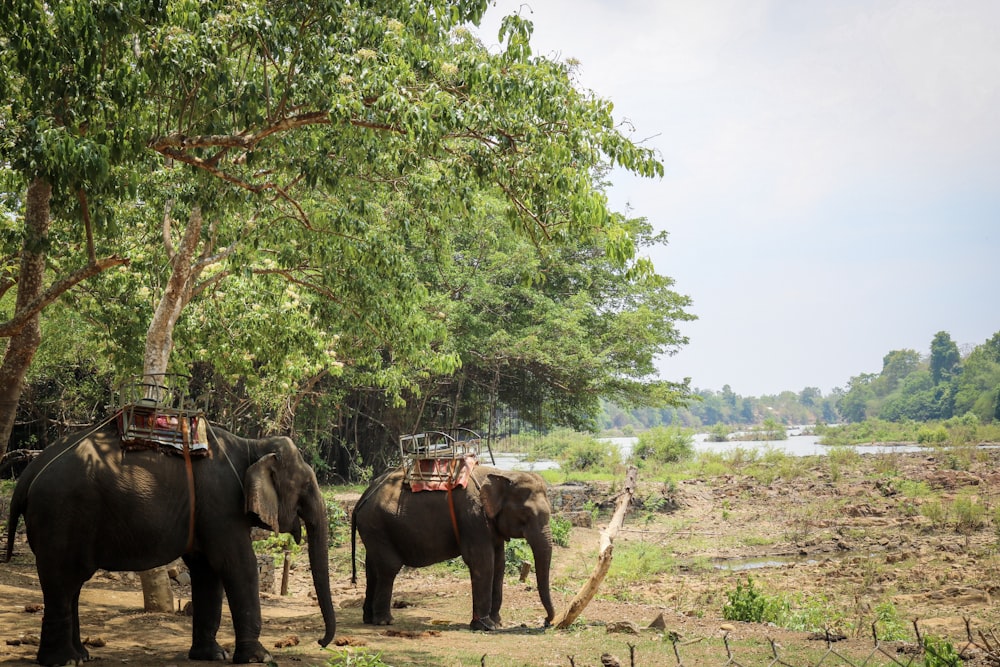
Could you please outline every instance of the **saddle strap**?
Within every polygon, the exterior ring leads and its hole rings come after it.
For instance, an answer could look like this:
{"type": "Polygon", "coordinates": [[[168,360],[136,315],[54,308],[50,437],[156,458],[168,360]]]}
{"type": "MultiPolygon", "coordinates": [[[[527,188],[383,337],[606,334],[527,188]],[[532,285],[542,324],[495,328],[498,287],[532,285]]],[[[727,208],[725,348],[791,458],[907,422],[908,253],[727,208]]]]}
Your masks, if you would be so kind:
{"type": "Polygon", "coordinates": [[[461,548],[460,534],[458,526],[456,513],[454,504],[452,488],[450,484],[447,489],[447,494],[450,516],[454,533],[454,535],[459,546],[461,548]]]}
{"type": "Polygon", "coordinates": [[[189,532],[186,553],[191,552],[194,546],[195,528],[195,493],[193,467],[190,448],[191,442],[189,420],[187,417],[181,417],[182,447],[188,485],[189,499],[189,532]]]}

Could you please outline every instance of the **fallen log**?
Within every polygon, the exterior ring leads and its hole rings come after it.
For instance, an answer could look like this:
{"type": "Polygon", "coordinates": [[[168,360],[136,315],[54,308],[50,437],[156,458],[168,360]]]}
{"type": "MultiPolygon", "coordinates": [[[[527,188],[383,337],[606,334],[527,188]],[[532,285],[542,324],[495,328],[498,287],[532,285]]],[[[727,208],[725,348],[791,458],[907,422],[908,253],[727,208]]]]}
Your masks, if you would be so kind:
{"type": "Polygon", "coordinates": [[[560,629],[568,628],[579,616],[594,596],[610,567],[613,556],[613,541],[622,527],[628,508],[635,493],[638,471],[636,466],[629,466],[626,475],[624,487],[617,499],[615,511],[606,529],[601,532],[597,563],[593,572],[565,610],[556,615],[552,625],[560,629]]]}

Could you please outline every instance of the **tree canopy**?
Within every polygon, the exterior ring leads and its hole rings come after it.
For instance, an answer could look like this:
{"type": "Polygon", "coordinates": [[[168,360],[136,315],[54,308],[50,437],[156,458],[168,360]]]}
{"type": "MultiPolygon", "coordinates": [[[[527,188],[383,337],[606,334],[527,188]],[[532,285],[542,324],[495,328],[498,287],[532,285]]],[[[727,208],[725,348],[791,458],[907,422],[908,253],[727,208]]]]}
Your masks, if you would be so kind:
{"type": "MultiPolygon", "coordinates": [[[[490,387],[490,400],[544,425],[592,423],[600,397],[657,405],[682,400],[687,383],[656,381],[652,359],[686,342],[674,327],[689,304],[641,253],[658,238],[646,221],[629,219],[609,208],[601,175],[614,166],[647,178],[663,175],[658,157],[620,132],[609,102],[575,86],[571,66],[531,54],[531,23],[514,15],[503,20],[501,50],[489,52],[465,26],[479,21],[488,3],[464,0],[354,3],[98,2],[35,3],[13,2],[2,23],[2,153],[6,274],[19,302],[5,296],[6,336],[47,305],[44,342],[8,340],[7,353],[39,345],[45,365],[67,361],[114,381],[143,371],[143,350],[183,262],[189,270],[161,346],[170,369],[194,375],[194,388],[214,400],[213,409],[245,428],[293,430],[304,414],[326,441],[345,441],[342,416],[361,410],[351,395],[379,403],[378,413],[430,405],[446,386],[490,387]],[[31,186],[44,186],[44,207],[33,217],[31,186]],[[22,263],[38,246],[46,250],[32,269],[22,263]],[[89,266],[72,284],[60,275],[89,266]],[[29,295],[29,270],[42,288],[29,295]],[[30,236],[35,217],[47,223],[30,236]]],[[[31,370],[33,378],[61,375],[39,365],[31,370]]],[[[461,406],[473,401],[449,390],[461,406]]]]}

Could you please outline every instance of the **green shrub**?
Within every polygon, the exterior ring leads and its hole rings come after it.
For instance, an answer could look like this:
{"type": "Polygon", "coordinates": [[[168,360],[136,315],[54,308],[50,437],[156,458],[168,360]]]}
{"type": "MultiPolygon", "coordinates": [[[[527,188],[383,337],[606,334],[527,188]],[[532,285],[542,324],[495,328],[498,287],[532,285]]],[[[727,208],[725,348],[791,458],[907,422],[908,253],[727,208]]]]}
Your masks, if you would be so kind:
{"type": "Polygon", "coordinates": [[[726,592],[727,601],[723,606],[723,617],[727,620],[746,622],[769,622],[778,623],[789,614],[789,604],[779,597],[766,595],[757,588],[752,577],[748,575],[745,586],[742,581],[738,581],[735,591],[726,592]]]}
{"type": "Polygon", "coordinates": [[[894,641],[905,640],[908,636],[908,624],[900,617],[897,609],[891,601],[888,601],[877,604],[874,609],[875,615],[876,632],[879,639],[883,641],[894,641]]]}
{"type": "Polygon", "coordinates": [[[948,431],[943,425],[939,424],[935,426],[923,426],[918,430],[916,439],[919,444],[942,444],[948,441],[949,437],[948,431]]]}
{"type": "Polygon", "coordinates": [[[569,538],[572,527],[571,521],[561,516],[552,516],[550,520],[550,527],[552,535],[553,543],[558,546],[565,547],[569,547],[569,538]]]}
{"type": "Polygon", "coordinates": [[[654,462],[658,464],[672,463],[691,458],[694,452],[693,439],[693,434],[689,429],[662,427],[663,426],[650,429],[640,434],[637,444],[633,451],[633,457],[646,461],[654,462]]]}
{"type": "Polygon", "coordinates": [[[521,563],[526,562],[533,563],[533,554],[526,540],[519,538],[515,538],[508,541],[505,546],[505,574],[516,574],[520,572],[521,563]]]}
{"type": "Polygon", "coordinates": [[[964,493],[955,498],[952,508],[956,523],[956,532],[965,535],[970,535],[985,526],[986,512],[986,507],[970,494],[964,493]]]}
{"type": "Polygon", "coordinates": [[[961,667],[964,663],[961,657],[956,651],[953,645],[946,640],[931,636],[926,636],[924,642],[924,660],[923,665],[926,667],[961,667]]]}
{"type": "Polygon", "coordinates": [[[615,467],[620,461],[619,449],[611,443],[591,437],[574,441],[566,447],[559,456],[560,465],[566,471],[586,471],[605,470],[615,467]]]}

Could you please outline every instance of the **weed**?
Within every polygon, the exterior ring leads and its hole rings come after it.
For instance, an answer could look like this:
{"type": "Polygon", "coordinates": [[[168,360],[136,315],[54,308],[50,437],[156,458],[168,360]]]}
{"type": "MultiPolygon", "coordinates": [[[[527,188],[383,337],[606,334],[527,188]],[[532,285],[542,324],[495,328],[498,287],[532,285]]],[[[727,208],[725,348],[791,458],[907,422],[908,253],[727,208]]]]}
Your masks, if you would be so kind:
{"type": "Polygon", "coordinates": [[[943,528],[947,525],[949,512],[947,507],[938,500],[932,500],[921,505],[921,514],[931,521],[932,526],[937,529],[943,528]]]}
{"type": "Polygon", "coordinates": [[[924,667],[960,667],[964,664],[962,659],[951,643],[945,640],[931,636],[927,636],[924,641],[924,667]]]}
{"type": "Polygon", "coordinates": [[[553,543],[564,548],[569,546],[569,538],[572,528],[572,524],[570,520],[560,516],[553,516],[550,520],[550,527],[552,535],[553,543]]]}
{"type": "Polygon", "coordinates": [[[899,616],[898,610],[891,601],[886,601],[876,605],[874,609],[875,622],[879,639],[886,641],[904,640],[909,636],[907,623],[899,616]]]}
{"type": "Polygon", "coordinates": [[[327,667],[388,667],[386,663],[382,661],[382,652],[372,653],[365,649],[353,650],[342,650],[326,649],[331,655],[326,662],[327,667]]]}
{"type": "Polygon", "coordinates": [[[727,620],[746,622],[777,622],[788,614],[789,606],[787,602],[779,597],[766,595],[757,588],[752,576],[748,576],[745,584],[739,580],[735,590],[726,592],[727,601],[722,608],[723,617],[727,620]]]}

